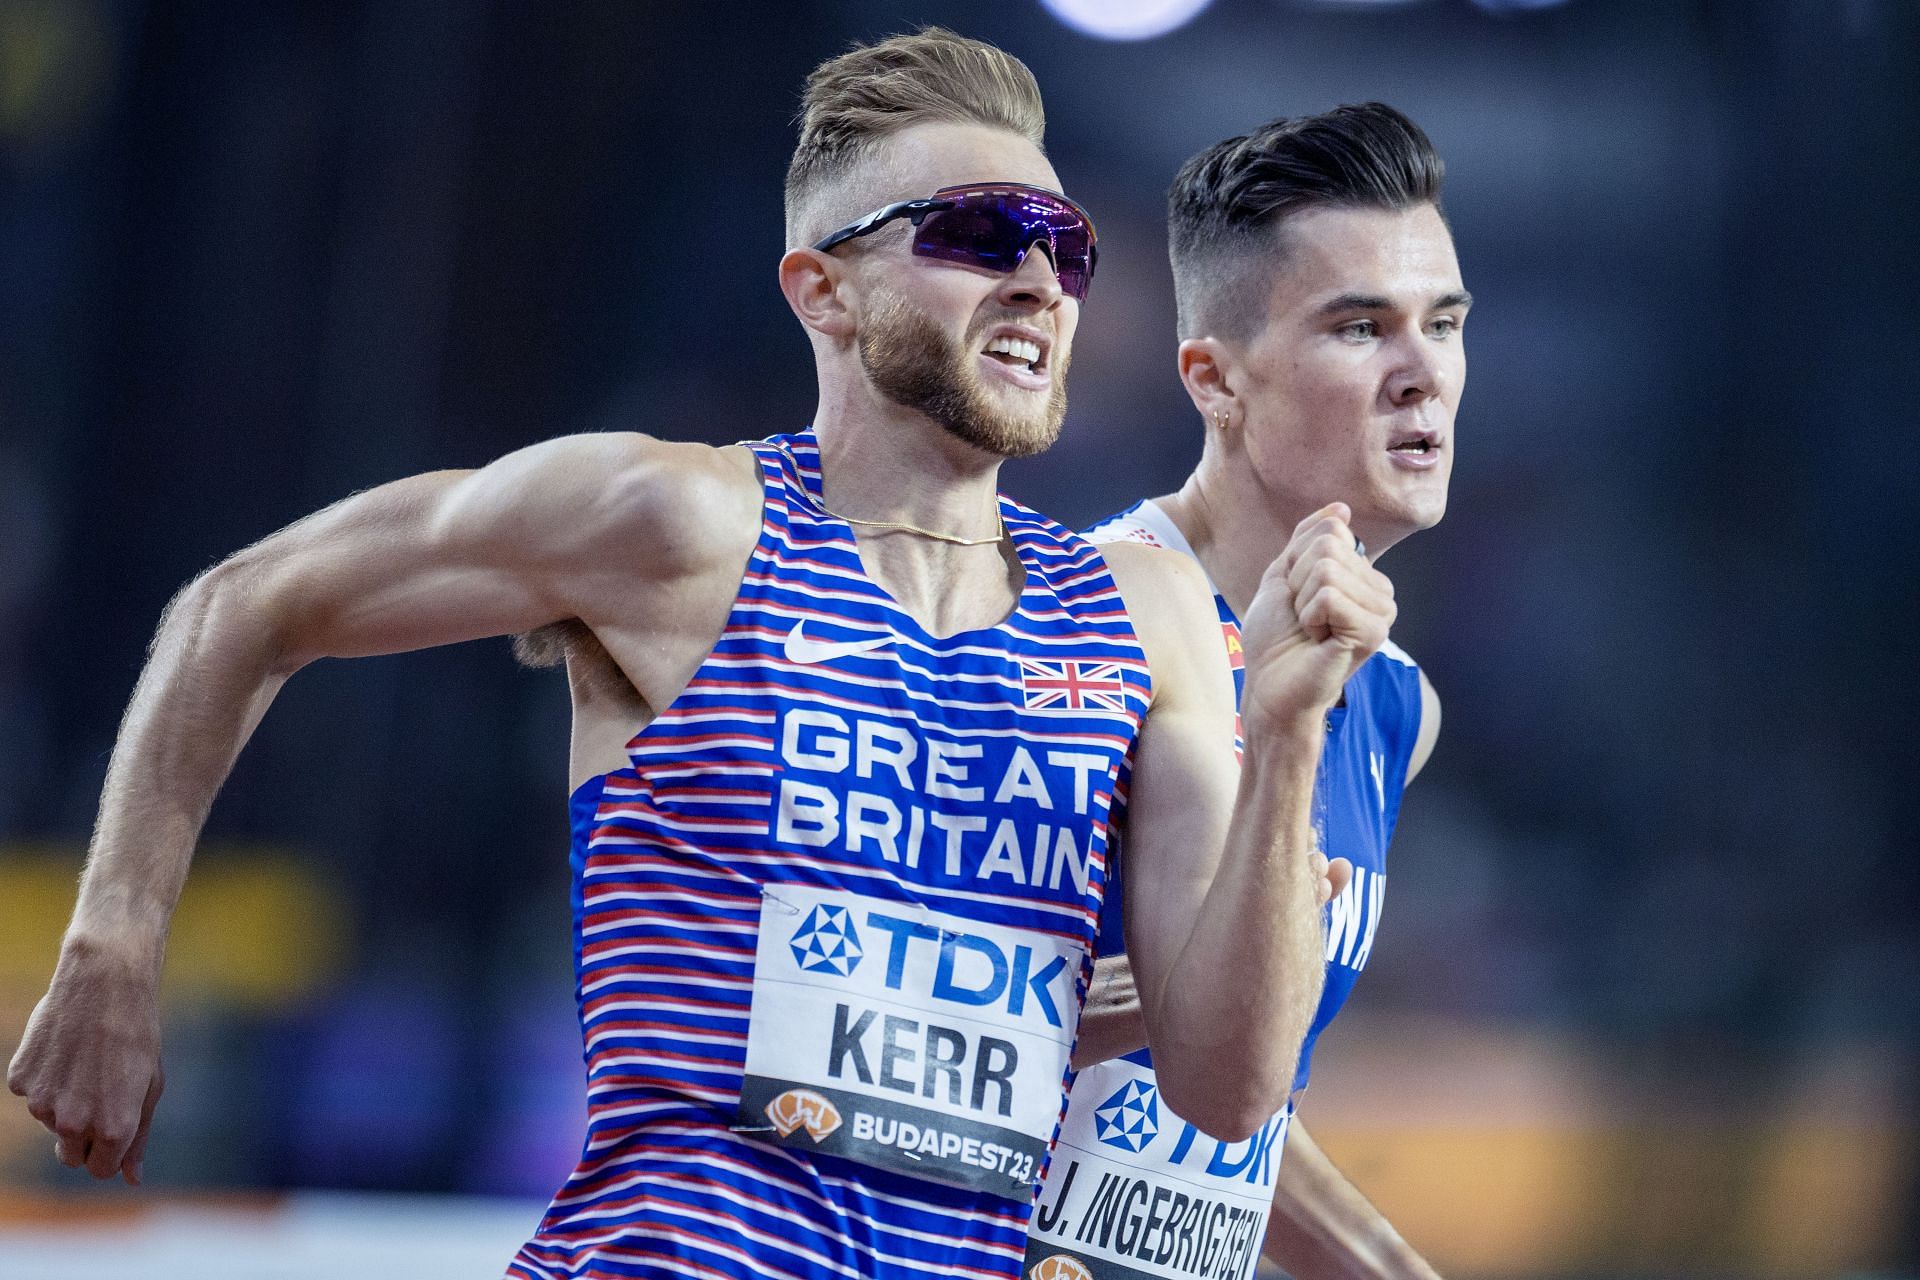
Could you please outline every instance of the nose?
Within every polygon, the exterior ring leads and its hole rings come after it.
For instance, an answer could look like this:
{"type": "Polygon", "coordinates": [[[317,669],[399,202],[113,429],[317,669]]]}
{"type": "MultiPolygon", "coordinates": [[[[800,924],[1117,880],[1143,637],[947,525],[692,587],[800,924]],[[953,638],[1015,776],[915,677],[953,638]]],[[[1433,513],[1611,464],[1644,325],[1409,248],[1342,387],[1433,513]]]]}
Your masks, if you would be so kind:
{"type": "Polygon", "coordinates": [[[1446,389],[1447,371],[1440,352],[1422,335],[1414,335],[1405,355],[1388,376],[1384,390],[1390,403],[1396,408],[1417,406],[1427,400],[1440,397],[1446,389]]]}
{"type": "Polygon", "coordinates": [[[1031,242],[1018,267],[1004,279],[998,291],[999,298],[1005,305],[1043,311],[1058,304],[1063,294],[1052,258],[1049,242],[1042,238],[1031,242]]]}

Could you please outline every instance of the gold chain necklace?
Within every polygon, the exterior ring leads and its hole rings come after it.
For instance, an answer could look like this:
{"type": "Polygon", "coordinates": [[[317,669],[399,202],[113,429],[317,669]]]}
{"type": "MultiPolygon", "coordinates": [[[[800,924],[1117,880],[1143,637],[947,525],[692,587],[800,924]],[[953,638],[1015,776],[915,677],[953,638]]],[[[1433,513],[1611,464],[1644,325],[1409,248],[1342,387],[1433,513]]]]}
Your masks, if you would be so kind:
{"type": "Polygon", "coordinates": [[[852,525],[909,532],[954,545],[966,547],[998,543],[1008,535],[1003,513],[997,513],[998,527],[996,534],[986,537],[966,538],[930,530],[909,523],[869,520],[847,516],[828,509],[822,502],[816,504],[823,513],[852,525]]]}

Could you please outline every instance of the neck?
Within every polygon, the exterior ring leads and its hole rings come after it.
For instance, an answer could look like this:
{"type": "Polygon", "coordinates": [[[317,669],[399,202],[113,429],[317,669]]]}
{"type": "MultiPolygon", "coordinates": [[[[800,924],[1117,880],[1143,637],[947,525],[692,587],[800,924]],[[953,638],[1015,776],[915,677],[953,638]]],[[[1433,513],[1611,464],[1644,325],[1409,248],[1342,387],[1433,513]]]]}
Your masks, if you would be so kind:
{"type": "MultiPolygon", "coordinates": [[[[1284,551],[1297,525],[1321,505],[1278,495],[1264,488],[1245,456],[1229,457],[1210,431],[1202,459],[1178,492],[1156,500],[1192,547],[1204,570],[1236,615],[1244,618],[1271,562],[1284,551]]],[[[1385,549],[1367,538],[1367,552],[1370,563],[1385,549]]]]}
{"type": "Polygon", "coordinates": [[[824,390],[813,428],[820,446],[823,504],[840,517],[905,525],[979,543],[964,546],[908,530],[875,528],[850,522],[866,574],[931,633],[939,637],[999,624],[1017,604],[1025,572],[1010,542],[1002,535],[996,486],[1001,459],[962,442],[923,415],[894,405],[830,399],[824,390]]]}
{"type": "MultiPolygon", "coordinates": [[[[845,518],[906,524],[963,539],[992,538],[998,530],[997,478],[1001,459],[961,441],[922,414],[893,405],[835,403],[823,394],[813,422],[821,453],[823,497],[828,508],[845,518]]],[[[899,535],[934,547],[942,544],[915,534],[899,535]]]]}

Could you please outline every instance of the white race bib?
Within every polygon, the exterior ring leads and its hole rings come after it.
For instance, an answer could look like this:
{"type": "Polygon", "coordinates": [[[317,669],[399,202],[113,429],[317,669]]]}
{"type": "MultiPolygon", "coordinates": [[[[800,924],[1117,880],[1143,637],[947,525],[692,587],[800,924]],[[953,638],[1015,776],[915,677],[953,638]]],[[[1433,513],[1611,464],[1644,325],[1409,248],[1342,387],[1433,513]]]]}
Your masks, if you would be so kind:
{"type": "Polygon", "coordinates": [[[763,890],[745,1074],[735,1129],[787,1147],[833,1155],[943,1183],[971,1187],[1019,1201],[1029,1200],[1060,1111],[1061,1085],[1080,1011],[1081,948],[1044,933],[989,925],[916,906],[835,890],[772,884],[763,890]]]}
{"type": "Polygon", "coordinates": [[[1032,1220],[1023,1274],[1029,1280],[1136,1280],[1143,1277],[1220,1280],[1248,1280],[1257,1266],[1291,1108],[1274,1117],[1247,1142],[1227,1143],[1213,1139],[1173,1114],[1159,1101],[1156,1078],[1150,1067],[1122,1057],[1097,1064],[1077,1075],[1067,1114],[1032,1220]]]}

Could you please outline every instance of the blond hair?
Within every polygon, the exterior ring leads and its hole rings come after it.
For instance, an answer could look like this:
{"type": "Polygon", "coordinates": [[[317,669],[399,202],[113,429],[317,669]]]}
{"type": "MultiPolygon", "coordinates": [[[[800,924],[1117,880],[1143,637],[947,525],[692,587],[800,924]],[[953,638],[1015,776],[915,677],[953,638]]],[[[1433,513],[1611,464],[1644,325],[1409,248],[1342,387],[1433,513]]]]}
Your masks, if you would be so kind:
{"type": "Polygon", "coordinates": [[[989,44],[932,26],[869,45],[858,45],[817,67],[808,78],[799,115],[800,135],[786,177],[785,210],[789,245],[805,238],[809,202],[825,187],[848,173],[882,138],[913,125],[931,122],[975,123],[1006,128],[1042,148],[1045,122],[1040,92],[1031,71],[1017,58],[989,44]]]}

